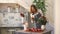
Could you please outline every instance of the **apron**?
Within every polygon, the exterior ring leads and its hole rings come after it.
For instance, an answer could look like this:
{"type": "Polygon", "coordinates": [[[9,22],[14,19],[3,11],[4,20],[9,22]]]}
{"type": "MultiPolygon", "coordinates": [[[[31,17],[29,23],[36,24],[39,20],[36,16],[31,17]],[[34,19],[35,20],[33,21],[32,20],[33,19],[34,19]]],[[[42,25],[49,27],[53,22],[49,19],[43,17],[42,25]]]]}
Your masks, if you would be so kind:
{"type": "MultiPolygon", "coordinates": [[[[33,22],[31,25],[32,26],[32,28],[41,28],[41,25],[42,25],[41,23],[37,23],[37,20],[41,17],[41,14],[38,12],[36,14],[33,14],[34,17],[34,21],[31,20],[31,22],[33,22]]],[[[31,15],[32,15],[32,14],[31,15]]],[[[32,17],[32,16],[31,17],[32,17]]]]}

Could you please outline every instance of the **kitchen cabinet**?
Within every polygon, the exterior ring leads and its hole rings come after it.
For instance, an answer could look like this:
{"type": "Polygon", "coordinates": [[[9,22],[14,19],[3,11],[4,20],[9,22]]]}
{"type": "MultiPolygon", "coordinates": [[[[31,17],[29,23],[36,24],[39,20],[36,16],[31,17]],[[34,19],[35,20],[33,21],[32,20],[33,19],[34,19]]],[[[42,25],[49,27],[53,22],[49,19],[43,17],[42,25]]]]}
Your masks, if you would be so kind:
{"type": "Polygon", "coordinates": [[[2,29],[0,30],[1,34],[8,34],[8,30],[6,29],[2,29]]]}
{"type": "Polygon", "coordinates": [[[0,34],[13,34],[13,32],[19,30],[23,30],[23,27],[0,27],[0,34]]]}

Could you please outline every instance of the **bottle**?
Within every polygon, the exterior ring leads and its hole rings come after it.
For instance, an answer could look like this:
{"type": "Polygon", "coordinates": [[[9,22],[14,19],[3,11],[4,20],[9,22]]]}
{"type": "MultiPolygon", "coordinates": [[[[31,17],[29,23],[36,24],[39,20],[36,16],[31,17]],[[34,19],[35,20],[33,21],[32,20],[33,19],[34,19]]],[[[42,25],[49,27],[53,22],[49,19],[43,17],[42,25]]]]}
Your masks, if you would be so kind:
{"type": "Polygon", "coordinates": [[[28,23],[26,21],[24,25],[24,30],[27,30],[28,26],[28,23]]]}

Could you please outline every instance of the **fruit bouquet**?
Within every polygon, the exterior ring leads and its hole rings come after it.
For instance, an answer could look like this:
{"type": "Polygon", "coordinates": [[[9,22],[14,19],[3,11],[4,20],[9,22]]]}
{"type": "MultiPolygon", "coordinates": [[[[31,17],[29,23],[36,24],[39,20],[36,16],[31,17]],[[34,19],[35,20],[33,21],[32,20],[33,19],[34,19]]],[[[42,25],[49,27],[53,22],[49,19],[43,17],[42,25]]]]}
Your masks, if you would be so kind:
{"type": "Polygon", "coordinates": [[[30,28],[25,31],[29,32],[43,32],[43,30],[35,28],[30,28]]]}

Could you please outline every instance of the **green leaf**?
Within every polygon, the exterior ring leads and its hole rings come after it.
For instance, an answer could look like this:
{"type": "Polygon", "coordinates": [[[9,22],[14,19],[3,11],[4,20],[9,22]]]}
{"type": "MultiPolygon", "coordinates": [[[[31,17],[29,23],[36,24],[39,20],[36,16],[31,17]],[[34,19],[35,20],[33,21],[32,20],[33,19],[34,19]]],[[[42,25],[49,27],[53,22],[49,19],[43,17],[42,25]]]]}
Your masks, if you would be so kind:
{"type": "Polygon", "coordinates": [[[36,9],[41,9],[44,15],[46,11],[46,9],[45,0],[37,0],[39,1],[35,0],[32,2],[37,4],[35,6],[38,8],[36,9]]]}

